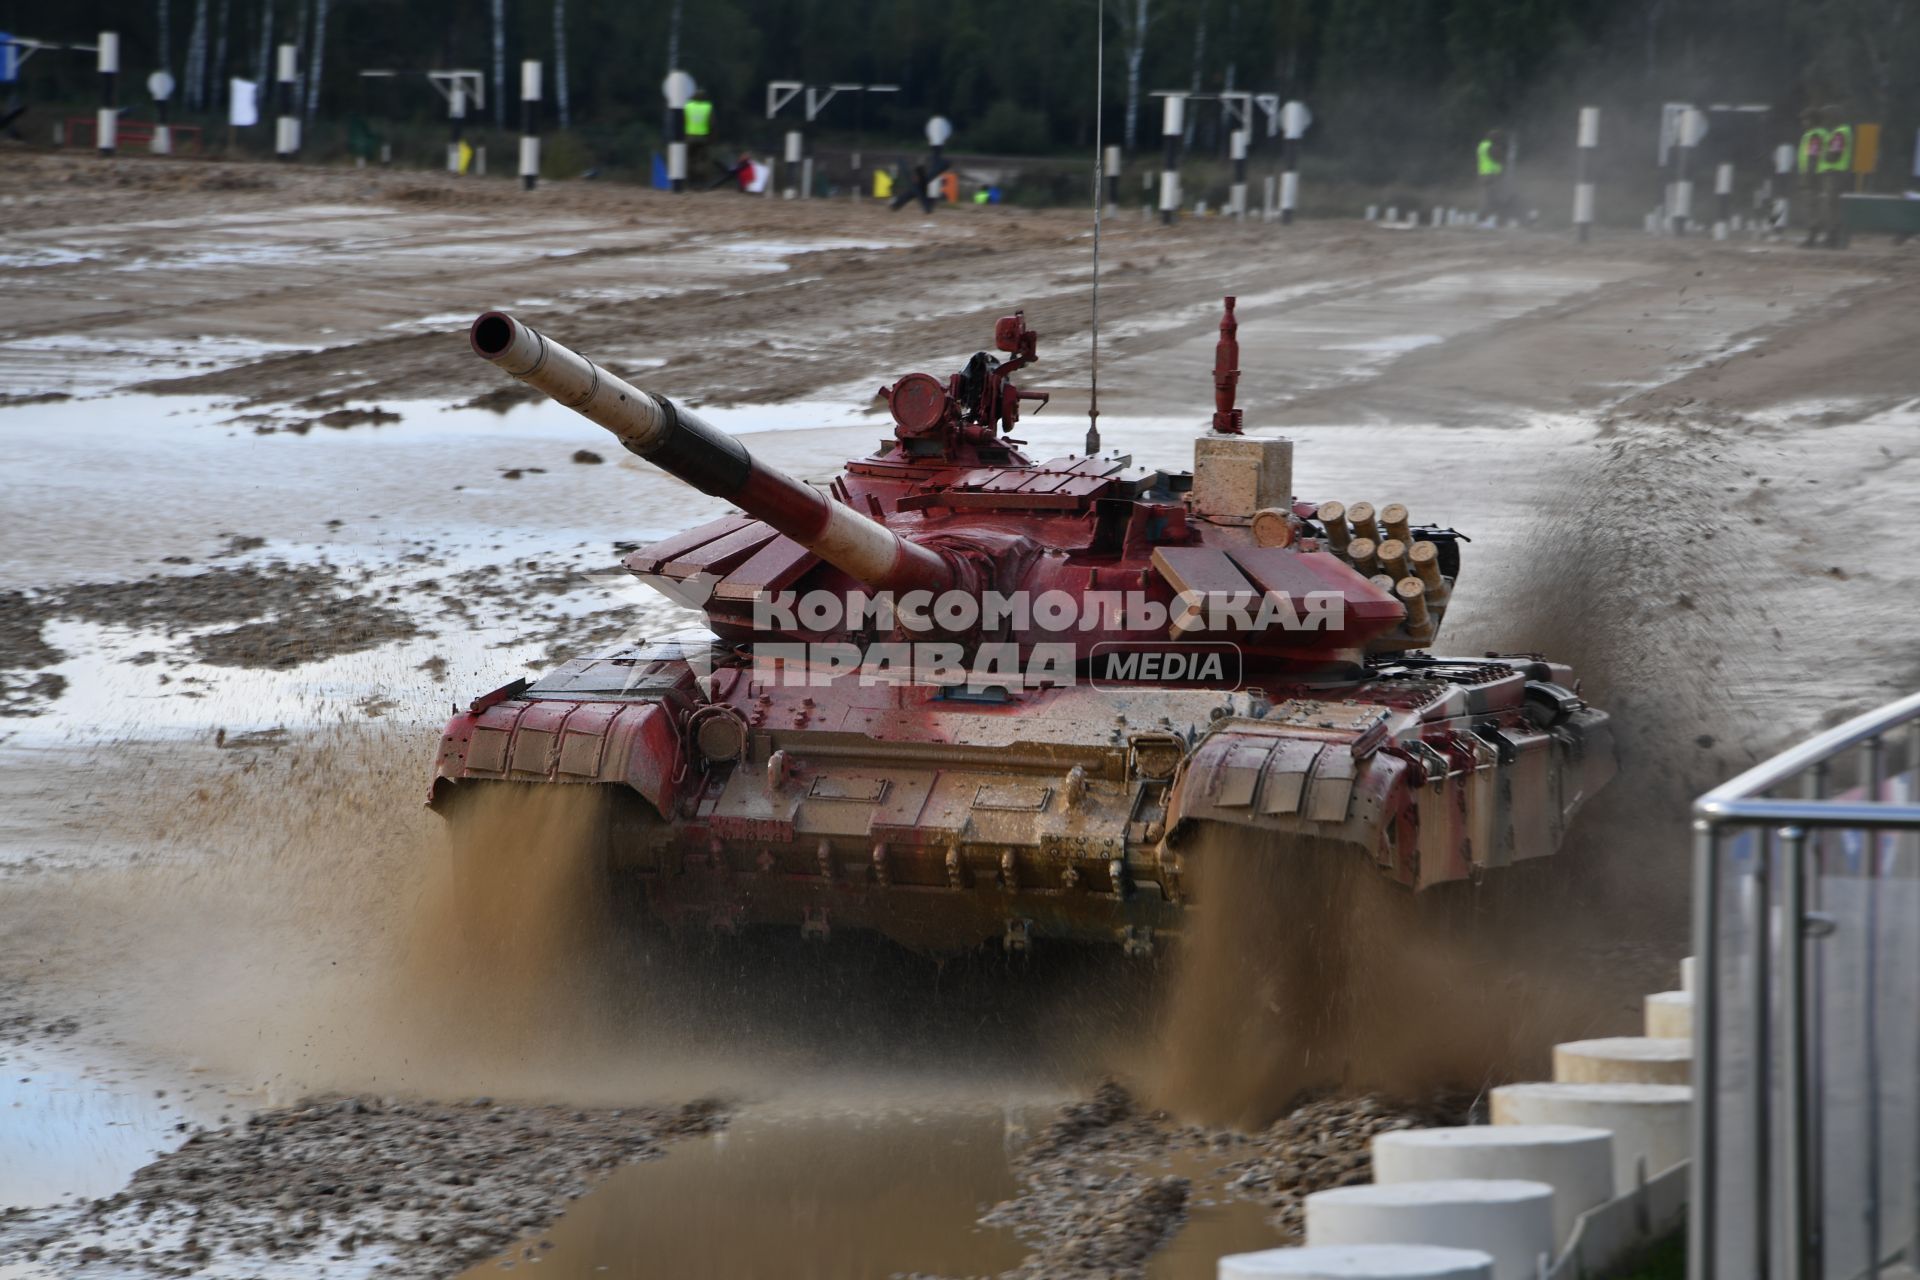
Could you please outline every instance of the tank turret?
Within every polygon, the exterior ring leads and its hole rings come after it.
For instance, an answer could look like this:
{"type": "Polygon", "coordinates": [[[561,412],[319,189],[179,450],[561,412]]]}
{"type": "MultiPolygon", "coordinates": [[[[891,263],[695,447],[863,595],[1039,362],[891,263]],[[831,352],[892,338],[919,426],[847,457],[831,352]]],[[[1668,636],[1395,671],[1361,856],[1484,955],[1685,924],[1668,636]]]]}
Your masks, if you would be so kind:
{"type": "Polygon", "coordinates": [[[474,351],[511,374],[607,429],[630,451],[710,495],[724,498],[855,578],[876,588],[942,590],[955,585],[955,570],[939,553],[906,541],[882,525],[751,456],[739,442],[663,396],[642,391],[503,312],[492,311],[477,317],[469,334],[474,351]]]}
{"type": "Polygon", "coordinates": [[[467,796],[512,784],[594,787],[608,802],[606,867],[668,924],[786,926],[818,939],[837,929],[875,929],[921,950],[952,953],[989,941],[1019,951],[1041,939],[1111,940],[1139,956],[1182,928],[1196,891],[1189,867],[1236,843],[1300,861],[1346,859],[1412,891],[1467,880],[1558,849],[1573,814],[1614,772],[1608,716],[1584,702],[1573,670],[1535,654],[1435,657],[1428,650],[1453,599],[1463,539],[1450,528],[1418,524],[1402,502],[1307,502],[1294,494],[1292,442],[1243,421],[1238,328],[1229,298],[1212,368],[1212,410],[1194,412],[1190,469],[1143,468],[1118,451],[1029,459],[1014,431],[1045,393],[1017,388],[1012,375],[1038,360],[1037,337],[1018,312],[997,322],[993,345],[952,374],[909,373],[880,388],[893,431],[821,488],[781,473],[694,412],[633,386],[507,315],[489,311],[471,329],[477,353],[612,432],[629,450],[738,510],[628,554],[629,570],[704,608],[713,636],[590,654],[475,699],[442,736],[430,800],[457,819],[467,796]]]}

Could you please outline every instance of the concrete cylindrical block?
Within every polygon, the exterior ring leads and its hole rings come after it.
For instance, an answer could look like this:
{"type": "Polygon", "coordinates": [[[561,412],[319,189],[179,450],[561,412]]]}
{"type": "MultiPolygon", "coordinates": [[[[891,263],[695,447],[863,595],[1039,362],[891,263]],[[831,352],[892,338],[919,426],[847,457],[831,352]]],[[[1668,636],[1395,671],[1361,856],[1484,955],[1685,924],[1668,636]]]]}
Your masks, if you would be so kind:
{"type": "Polygon", "coordinates": [[[1644,1001],[1644,1033],[1648,1038],[1671,1039],[1691,1039],[1693,1032],[1692,1027],[1693,997],[1690,992],[1682,990],[1649,994],[1644,1001]]]}
{"type": "Polygon", "coordinates": [[[1556,1124],[1536,1125],[1471,1126],[1393,1131],[1377,1135],[1371,1144],[1375,1181],[1383,1184],[1454,1179],[1519,1179],[1546,1183],[1552,1187],[1555,1248],[1565,1245],[1580,1215],[1613,1197],[1614,1175],[1611,1133],[1601,1128],[1556,1124]]]}
{"type": "Polygon", "coordinates": [[[1536,1181],[1460,1179],[1341,1187],[1314,1193],[1305,1202],[1306,1236],[1309,1247],[1380,1243],[1425,1244],[1482,1250],[1493,1258],[1493,1280],[1529,1280],[1537,1274],[1539,1257],[1552,1254],[1554,1243],[1552,1186],[1536,1181]]]}
{"type": "Polygon", "coordinates": [[[1491,1110],[1494,1126],[1573,1125],[1611,1130],[1615,1195],[1633,1189],[1641,1161],[1651,1178],[1689,1157],[1691,1125],[1691,1089],[1681,1085],[1524,1083],[1497,1087],[1491,1091],[1491,1110]]]}
{"type": "Polygon", "coordinates": [[[1679,967],[1680,979],[1680,989],[1691,994],[1695,989],[1694,979],[1695,975],[1695,957],[1688,956],[1681,959],[1679,967]]]}
{"type": "Polygon", "coordinates": [[[1611,1083],[1688,1084],[1691,1077],[1692,1040],[1688,1039],[1655,1039],[1643,1037],[1611,1037],[1563,1043],[1554,1047],[1554,1081],[1561,1083],[1611,1083]]]}
{"type": "Polygon", "coordinates": [[[1419,1245],[1372,1244],[1368,1245],[1282,1248],[1221,1257],[1217,1270],[1218,1280],[1262,1280],[1269,1277],[1283,1277],[1287,1280],[1492,1280],[1494,1260],[1483,1251],[1419,1245]]]}

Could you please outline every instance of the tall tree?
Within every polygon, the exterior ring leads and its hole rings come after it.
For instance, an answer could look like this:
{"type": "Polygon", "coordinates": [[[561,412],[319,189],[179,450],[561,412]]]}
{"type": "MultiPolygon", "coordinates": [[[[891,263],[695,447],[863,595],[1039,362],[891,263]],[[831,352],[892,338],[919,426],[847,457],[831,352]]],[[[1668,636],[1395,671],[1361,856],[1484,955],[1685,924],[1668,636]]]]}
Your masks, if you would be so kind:
{"type": "Polygon", "coordinates": [[[210,78],[210,16],[208,0],[196,0],[193,26],[190,39],[188,83],[189,102],[193,109],[204,109],[209,99],[208,87],[210,78]]]}
{"type": "Polygon", "coordinates": [[[315,0],[314,31],[312,49],[308,62],[308,76],[305,109],[305,117],[309,122],[317,117],[324,66],[325,37],[329,0],[315,0]]]}
{"type": "Polygon", "coordinates": [[[272,71],[274,14],[275,0],[261,0],[260,38],[256,80],[256,94],[264,94],[269,84],[272,71]]]}
{"type": "Polygon", "coordinates": [[[505,60],[505,9],[504,0],[492,0],[492,76],[496,121],[499,126],[504,128],[506,123],[505,60]]]}
{"type": "Polygon", "coordinates": [[[564,129],[571,127],[567,65],[566,20],[566,0],[554,0],[553,16],[554,46],[553,52],[557,116],[560,127],[564,129]]]}
{"type": "Polygon", "coordinates": [[[210,95],[207,106],[217,107],[226,101],[228,68],[228,40],[230,16],[230,0],[219,0],[215,28],[216,36],[210,71],[210,95]]]}
{"type": "Polygon", "coordinates": [[[1126,114],[1124,124],[1124,142],[1127,153],[1131,155],[1137,151],[1138,115],[1141,85],[1141,70],[1144,57],[1146,32],[1149,20],[1149,0],[1137,0],[1133,20],[1128,31],[1126,114]]]}

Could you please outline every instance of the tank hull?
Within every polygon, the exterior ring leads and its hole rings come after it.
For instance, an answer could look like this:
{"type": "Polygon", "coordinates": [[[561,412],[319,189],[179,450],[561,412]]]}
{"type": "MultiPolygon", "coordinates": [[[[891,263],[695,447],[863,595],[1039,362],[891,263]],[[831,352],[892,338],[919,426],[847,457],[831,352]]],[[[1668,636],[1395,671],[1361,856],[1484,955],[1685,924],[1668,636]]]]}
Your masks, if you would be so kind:
{"type": "Polygon", "coordinates": [[[991,944],[1019,950],[1043,939],[1112,943],[1142,955],[1169,941],[1195,909],[1191,860],[1208,836],[1243,837],[1282,856],[1351,858],[1413,892],[1557,852],[1575,811],[1615,770],[1607,717],[1566,694],[1572,673],[1534,658],[1384,660],[1346,679],[1297,683],[1278,678],[1243,689],[1071,685],[982,695],[916,685],[760,684],[750,667],[671,645],[571,663],[538,684],[497,690],[448,725],[436,767],[431,803],[447,807],[475,788],[507,782],[607,788],[615,803],[607,853],[612,873],[637,885],[655,915],[676,927],[729,930],[764,924],[825,938],[840,930],[874,930],[916,950],[945,955],[991,944]]]}

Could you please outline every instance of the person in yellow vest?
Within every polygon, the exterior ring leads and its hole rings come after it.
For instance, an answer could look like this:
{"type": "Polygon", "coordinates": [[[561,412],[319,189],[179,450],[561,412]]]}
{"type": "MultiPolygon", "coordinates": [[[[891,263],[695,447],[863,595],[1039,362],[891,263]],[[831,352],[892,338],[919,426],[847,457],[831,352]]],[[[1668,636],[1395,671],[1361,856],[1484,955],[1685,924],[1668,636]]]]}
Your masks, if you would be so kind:
{"type": "Polygon", "coordinates": [[[697,88],[684,107],[684,119],[688,150],[688,169],[687,178],[690,184],[706,176],[708,168],[708,151],[712,133],[713,105],[704,89],[697,88]]]}
{"type": "Polygon", "coordinates": [[[1839,193],[1853,162],[1854,131],[1851,125],[1843,124],[1823,127],[1836,113],[1831,108],[1809,109],[1802,118],[1807,125],[1797,149],[1797,167],[1800,187],[1808,200],[1808,233],[1802,247],[1840,247],[1843,239],[1839,216],[1839,193]]]}
{"type": "Polygon", "coordinates": [[[1504,133],[1496,128],[1488,131],[1478,144],[1476,150],[1476,171],[1481,190],[1481,214],[1483,218],[1497,218],[1501,216],[1506,205],[1505,184],[1505,166],[1502,159],[1506,148],[1504,133]]]}

